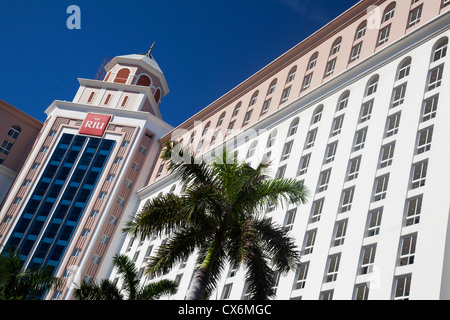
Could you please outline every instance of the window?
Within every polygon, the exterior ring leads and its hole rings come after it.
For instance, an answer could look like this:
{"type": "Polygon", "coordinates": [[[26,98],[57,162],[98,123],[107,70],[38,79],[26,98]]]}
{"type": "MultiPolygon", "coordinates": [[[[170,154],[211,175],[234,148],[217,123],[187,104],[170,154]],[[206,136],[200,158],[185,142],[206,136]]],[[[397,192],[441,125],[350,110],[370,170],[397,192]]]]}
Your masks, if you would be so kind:
{"type": "Polygon", "coordinates": [[[344,221],[339,221],[336,223],[334,235],[334,241],[333,245],[334,247],[339,246],[344,244],[344,240],[345,238],[348,221],[349,220],[342,220],[344,221]]]}
{"type": "Polygon", "coordinates": [[[286,165],[285,165],[281,167],[277,170],[276,176],[275,174],[275,179],[282,179],[284,176],[286,169],[286,165]]]}
{"type": "Polygon", "coordinates": [[[369,212],[368,218],[367,237],[370,237],[378,235],[380,231],[380,227],[382,218],[383,209],[379,208],[369,212]]]}
{"type": "Polygon", "coordinates": [[[376,245],[369,245],[371,246],[364,247],[362,250],[362,256],[361,263],[360,274],[367,274],[372,272],[373,270],[373,266],[375,258],[376,250],[376,245]]]}
{"type": "Polygon", "coordinates": [[[421,154],[430,150],[431,148],[432,139],[433,135],[433,131],[434,127],[429,127],[419,132],[418,143],[417,150],[417,154],[421,154]]]}
{"type": "Polygon", "coordinates": [[[441,86],[442,77],[444,68],[443,64],[442,66],[440,66],[431,70],[429,74],[428,87],[428,91],[430,91],[437,88],[441,86]]]}
{"type": "Polygon", "coordinates": [[[414,259],[416,247],[417,238],[417,234],[412,234],[414,235],[409,235],[402,237],[401,242],[400,262],[399,260],[400,267],[401,266],[409,265],[414,263],[414,259]]]}
{"type": "Polygon", "coordinates": [[[356,301],[363,300],[368,300],[369,291],[369,287],[367,283],[361,283],[363,284],[359,284],[355,285],[355,289],[354,300],[358,300],[356,301]]]}
{"type": "Polygon", "coordinates": [[[211,123],[212,122],[208,122],[205,126],[205,127],[203,131],[202,136],[206,136],[209,130],[211,123]]]}
{"type": "Polygon", "coordinates": [[[303,156],[301,159],[297,174],[297,176],[303,175],[307,173],[311,156],[311,154],[310,154],[303,156]]]}
{"type": "Polygon", "coordinates": [[[141,75],[138,80],[136,84],[136,85],[141,86],[145,86],[149,87],[151,84],[151,80],[148,76],[144,75],[141,75]]]}
{"type": "Polygon", "coordinates": [[[366,34],[367,26],[367,21],[364,21],[358,26],[355,37],[355,40],[357,40],[361,38],[366,34]]]}
{"type": "Polygon", "coordinates": [[[328,258],[328,265],[326,277],[325,282],[327,283],[331,282],[336,281],[339,268],[340,258],[340,253],[339,255],[335,255],[328,258]]]}
{"type": "Polygon", "coordinates": [[[330,291],[321,292],[320,296],[320,300],[333,300],[333,296],[334,290],[328,290],[330,291]]]}
{"type": "Polygon", "coordinates": [[[127,81],[130,74],[130,70],[125,68],[121,69],[120,69],[116,76],[116,77],[114,81],[116,83],[120,83],[125,84],[127,81]]]}
{"type": "Polygon", "coordinates": [[[404,84],[394,89],[393,95],[392,108],[396,107],[404,103],[404,101],[406,93],[407,84],[404,84]]]}
{"type": "Polygon", "coordinates": [[[314,223],[320,221],[321,216],[324,202],[324,198],[314,201],[314,202],[312,206],[311,219],[311,223],[314,223]]]}
{"type": "Polygon", "coordinates": [[[382,200],[386,198],[387,189],[389,180],[389,175],[387,175],[380,177],[376,178],[375,183],[374,201],[378,201],[382,200]]]}
{"type": "Polygon", "coordinates": [[[269,148],[273,146],[274,146],[274,145],[276,141],[277,134],[277,130],[275,130],[269,135],[267,143],[267,148],[269,148]]]}
{"type": "Polygon", "coordinates": [[[399,69],[397,73],[397,80],[400,80],[408,76],[409,76],[410,72],[411,64],[412,60],[409,56],[408,58],[407,58],[400,64],[399,69]]]}
{"type": "Polygon", "coordinates": [[[317,230],[311,230],[306,233],[305,237],[304,253],[304,255],[311,254],[313,251],[317,230]]]}
{"type": "Polygon", "coordinates": [[[338,103],[337,110],[338,111],[345,109],[348,105],[349,97],[350,97],[350,93],[349,91],[345,91],[341,96],[338,103]]]}
{"type": "Polygon", "coordinates": [[[257,141],[254,141],[251,145],[248,151],[247,156],[246,158],[248,159],[254,156],[256,152],[256,150],[258,143],[257,141]]]}
{"type": "Polygon", "coordinates": [[[353,187],[343,191],[342,195],[341,206],[340,212],[342,213],[347,212],[351,210],[354,194],[355,188],[353,187]]]}
{"type": "Polygon", "coordinates": [[[317,63],[318,55],[319,55],[317,51],[316,53],[313,54],[310,59],[308,65],[308,70],[309,70],[315,67],[317,63]]]}
{"type": "Polygon", "coordinates": [[[225,112],[223,113],[222,113],[218,121],[217,126],[218,127],[222,125],[226,114],[225,112]]]}
{"type": "Polygon", "coordinates": [[[400,122],[401,114],[400,112],[389,117],[387,121],[386,137],[389,137],[394,135],[398,133],[399,126],[400,122]]]}
{"type": "Polygon", "coordinates": [[[17,126],[12,126],[9,130],[7,135],[13,139],[17,139],[21,132],[21,128],[17,126]]]}
{"type": "Polygon", "coordinates": [[[424,103],[422,115],[422,121],[424,122],[432,119],[436,117],[437,110],[438,106],[439,96],[437,95],[435,96],[430,98],[425,101],[424,103]]]}
{"type": "Polygon", "coordinates": [[[330,169],[321,173],[319,180],[318,192],[322,192],[328,189],[328,185],[330,178],[331,173],[331,169],[330,169]]]}
{"type": "Polygon", "coordinates": [[[0,153],[2,153],[6,155],[9,155],[10,152],[12,147],[13,147],[13,143],[7,140],[4,140],[1,145],[0,148],[0,153]]]}
{"type": "Polygon", "coordinates": [[[393,3],[389,4],[389,5],[385,10],[383,16],[383,22],[385,22],[393,18],[395,14],[396,4],[394,1],[393,3]]]}
{"type": "Polygon", "coordinates": [[[237,116],[239,113],[241,106],[241,102],[239,102],[235,107],[234,111],[233,112],[233,117],[237,116]]]}
{"type": "Polygon", "coordinates": [[[232,287],[232,283],[230,284],[225,285],[222,293],[222,299],[225,300],[229,299],[231,294],[232,287]]]}
{"type": "Polygon", "coordinates": [[[448,39],[446,38],[444,39],[439,41],[434,50],[433,55],[432,62],[435,62],[445,57],[447,53],[448,41],[448,39]]]}
{"type": "Polygon", "coordinates": [[[314,145],[317,133],[317,129],[314,129],[308,133],[306,144],[306,149],[312,148],[314,145]]]}
{"type": "Polygon", "coordinates": [[[283,153],[281,158],[281,162],[282,161],[289,159],[293,146],[293,140],[287,142],[284,147],[283,153]]]}
{"type": "Polygon", "coordinates": [[[363,149],[365,144],[367,132],[367,128],[365,128],[360,130],[356,133],[355,138],[354,151],[357,151],[363,149]]]}
{"type": "Polygon", "coordinates": [[[302,88],[302,91],[309,89],[312,81],[313,73],[311,73],[307,75],[304,77],[302,88]]]}
{"type": "Polygon", "coordinates": [[[409,300],[410,289],[411,283],[411,275],[405,275],[397,277],[396,276],[394,283],[394,300],[409,300]]]}
{"type": "Polygon", "coordinates": [[[422,209],[423,196],[421,194],[420,196],[410,199],[407,200],[406,205],[406,226],[417,224],[420,222],[420,217],[422,209]]]}
{"type": "Polygon", "coordinates": [[[126,107],[127,101],[128,103],[129,97],[127,96],[125,96],[122,102],[121,106],[122,108],[126,107]]]}
{"type": "Polygon", "coordinates": [[[361,108],[360,123],[370,120],[373,108],[374,100],[371,100],[363,104],[361,108]]]}
{"type": "Polygon", "coordinates": [[[342,128],[344,119],[344,115],[343,115],[336,118],[333,123],[333,126],[331,134],[332,137],[337,135],[341,133],[342,128]]]}
{"type": "Polygon", "coordinates": [[[330,54],[330,56],[332,56],[338,53],[340,50],[342,39],[340,36],[338,39],[336,39],[332,46],[330,54]]]}
{"type": "Polygon", "coordinates": [[[394,142],[387,145],[382,146],[381,152],[380,167],[380,168],[384,168],[389,166],[392,165],[394,153],[395,151],[395,142],[394,142]]]}
{"type": "Polygon", "coordinates": [[[297,67],[295,66],[290,70],[286,83],[288,83],[294,80],[295,78],[296,73],[297,69],[297,67]]]}
{"type": "Polygon", "coordinates": [[[235,123],[235,121],[232,121],[229,125],[227,131],[227,135],[228,135],[232,134],[235,123]]]}
{"type": "Polygon", "coordinates": [[[369,96],[375,93],[376,93],[378,86],[379,76],[377,75],[373,77],[369,80],[369,81],[367,85],[366,94],[366,96],[369,96]]]}
{"type": "Polygon", "coordinates": [[[359,173],[361,162],[361,157],[357,157],[357,158],[352,159],[349,161],[349,165],[348,172],[347,181],[351,181],[357,178],[359,173]]]}
{"type": "Polygon", "coordinates": [[[379,46],[387,42],[388,42],[391,28],[391,25],[389,25],[380,30],[378,40],[378,46],[379,46]]]}
{"type": "Polygon", "coordinates": [[[253,95],[250,102],[249,106],[252,106],[256,104],[259,92],[260,91],[256,91],[253,95]]]}
{"type": "Polygon", "coordinates": [[[329,144],[327,148],[325,160],[325,163],[330,163],[334,161],[337,149],[338,143],[339,142],[336,142],[329,144]]]}
{"type": "Polygon", "coordinates": [[[297,132],[297,131],[299,124],[299,118],[295,118],[297,119],[294,119],[290,126],[289,130],[288,137],[295,135],[297,132]]]}
{"type": "Polygon", "coordinates": [[[413,165],[412,187],[412,189],[415,189],[421,187],[425,185],[426,178],[428,165],[428,161],[426,161],[413,165]]]}
{"type": "Polygon", "coordinates": [[[312,121],[312,124],[316,124],[316,123],[320,122],[322,116],[323,110],[323,105],[322,105],[318,107],[317,107],[314,113],[312,121]]]}
{"type": "Polygon", "coordinates": [[[290,85],[289,87],[284,89],[282,94],[281,103],[283,103],[287,101],[288,100],[291,89],[290,85]]]}
{"type": "Polygon", "coordinates": [[[264,102],[261,112],[261,116],[266,114],[269,110],[271,102],[272,99],[270,98],[264,102]]]}
{"type": "Polygon", "coordinates": [[[267,94],[268,95],[272,94],[275,90],[276,89],[277,79],[274,79],[269,86],[269,88],[267,94]]]}
{"type": "Polygon", "coordinates": [[[296,279],[294,285],[294,290],[297,290],[305,288],[306,280],[308,272],[309,266],[309,262],[307,262],[299,265],[297,269],[296,279]]]}
{"type": "Polygon", "coordinates": [[[108,93],[107,97],[104,102],[104,105],[109,105],[110,99],[111,101],[111,96],[113,95],[109,94],[108,93]]]}
{"type": "Polygon", "coordinates": [[[353,46],[350,57],[350,62],[353,62],[359,59],[361,53],[362,45],[363,43],[361,42],[353,46]]]}
{"type": "Polygon", "coordinates": [[[325,76],[326,77],[327,77],[333,74],[334,72],[334,70],[336,65],[336,61],[338,60],[334,59],[329,62],[328,63],[326,67],[325,76]]]}
{"type": "Polygon", "coordinates": [[[408,28],[413,26],[419,23],[421,18],[422,13],[423,5],[420,5],[412,10],[409,15],[408,26],[408,28]]]}
{"type": "Polygon", "coordinates": [[[243,126],[246,126],[250,122],[253,111],[254,110],[251,110],[247,112],[245,116],[243,126]]]}
{"type": "Polygon", "coordinates": [[[297,208],[287,211],[285,218],[284,225],[284,230],[287,231],[291,231],[293,228],[297,211],[297,208]]]}

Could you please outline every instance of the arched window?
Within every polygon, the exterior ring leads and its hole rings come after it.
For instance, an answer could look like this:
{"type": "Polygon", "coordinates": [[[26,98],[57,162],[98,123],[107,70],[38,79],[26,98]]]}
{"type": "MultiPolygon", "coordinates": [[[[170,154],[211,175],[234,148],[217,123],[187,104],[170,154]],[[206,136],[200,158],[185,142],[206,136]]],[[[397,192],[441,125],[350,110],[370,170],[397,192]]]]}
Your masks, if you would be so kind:
{"type": "Polygon", "coordinates": [[[411,57],[408,57],[404,59],[399,65],[397,73],[397,80],[400,80],[408,76],[410,72],[410,69],[412,61],[411,57]]]}
{"type": "Polygon", "coordinates": [[[347,107],[349,98],[350,96],[350,91],[347,90],[340,96],[337,107],[337,111],[339,111],[345,109],[347,107]]]}
{"type": "Polygon", "coordinates": [[[226,116],[226,112],[223,112],[220,117],[218,121],[217,126],[218,127],[222,125],[225,117],[226,116]]]}
{"type": "Polygon", "coordinates": [[[355,36],[355,41],[361,38],[366,34],[367,26],[367,20],[364,20],[358,27],[355,36]]]}
{"type": "Polygon", "coordinates": [[[91,93],[88,99],[87,103],[92,103],[93,99],[95,95],[95,92],[91,92],[91,93]]]}
{"type": "Polygon", "coordinates": [[[439,40],[433,48],[433,53],[432,62],[435,62],[445,57],[447,53],[448,43],[448,38],[446,37],[444,38],[439,40]]]}
{"type": "Polygon", "coordinates": [[[259,92],[260,91],[256,91],[252,96],[251,100],[250,101],[249,107],[250,107],[256,104],[259,92]]]}
{"type": "Polygon", "coordinates": [[[378,85],[379,77],[378,75],[374,75],[369,81],[367,85],[366,92],[366,97],[371,95],[375,93],[377,90],[378,85]]]}
{"type": "Polygon", "coordinates": [[[128,101],[129,97],[127,96],[125,96],[122,102],[121,106],[123,109],[126,105],[128,101]]]}
{"type": "Polygon", "coordinates": [[[130,70],[126,68],[122,68],[124,69],[120,69],[115,78],[115,83],[120,83],[125,84],[127,81],[130,74],[130,70]]]}
{"type": "Polygon", "coordinates": [[[273,144],[274,146],[276,141],[277,135],[277,129],[275,129],[275,130],[271,132],[268,138],[267,143],[267,148],[269,148],[273,146],[273,144]]]}
{"type": "Polygon", "coordinates": [[[332,46],[331,53],[330,51],[330,56],[332,56],[338,53],[340,50],[342,39],[342,37],[340,37],[336,39],[332,46]]]}
{"type": "Polygon", "coordinates": [[[248,150],[247,156],[246,158],[248,159],[254,156],[255,155],[258,143],[258,141],[254,141],[251,145],[248,150]]]}
{"type": "Polygon", "coordinates": [[[315,52],[311,57],[308,63],[308,70],[309,70],[315,67],[316,66],[319,54],[318,52],[315,52]]]}
{"type": "Polygon", "coordinates": [[[170,190],[169,193],[169,194],[173,194],[175,192],[176,186],[177,185],[173,185],[170,190]]]}
{"type": "Polygon", "coordinates": [[[21,132],[21,128],[18,126],[13,126],[9,129],[8,134],[8,136],[14,139],[17,139],[21,132]]]}
{"type": "Polygon", "coordinates": [[[312,124],[313,124],[317,123],[321,121],[321,119],[323,111],[323,105],[319,105],[314,112],[312,120],[312,124]]]}
{"type": "Polygon", "coordinates": [[[151,84],[151,80],[148,76],[144,75],[141,75],[138,80],[136,84],[136,85],[141,86],[145,86],[149,87],[151,84]]]}
{"type": "Polygon", "coordinates": [[[395,13],[396,6],[396,2],[392,2],[392,3],[388,5],[384,12],[383,17],[383,22],[385,22],[389,20],[394,17],[395,13]]]}
{"type": "Polygon", "coordinates": [[[267,94],[268,95],[272,94],[275,90],[277,82],[277,79],[275,79],[270,83],[269,88],[267,94]]]}
{"type": "Polygon", "coordinates": [[[107,98],[105,100],[104,105],[108,105],[111,99],[111,94],[108,94],[107,98]]]}
{"type": "Polygon", "coordinates": [[[108,72],[108,73],[105,78],[104,81],[107,82],[111,74],[111,72],[108,72]]]}
{"type": "Polygon", "coordinates": [[[288,137],[295,135],[297,132],[298,127],[299,123],[299,118],[295,118],[291,123],[288,134],[288,137]]]}
{"type": "Polygon", "coordinates": [[[202,136],[205,136],[207,133],[210,127],[211,123],[212,122],[208,122],[205,127],[203,132],[202,136]]]}
{"type": "Polygon", "coordinates": [[[154,96],[154,100],[155,98],[156,103],[159,103],[161,96],[161,90],[158,88],[155,93],[154,96]]]}
{"type": "Polygon", "coordinates": [[[297,66],[294,66],[289,72],[286,83],[288,83],[294,80],[295,78],[296,72],[297,70],[297,66]]]}

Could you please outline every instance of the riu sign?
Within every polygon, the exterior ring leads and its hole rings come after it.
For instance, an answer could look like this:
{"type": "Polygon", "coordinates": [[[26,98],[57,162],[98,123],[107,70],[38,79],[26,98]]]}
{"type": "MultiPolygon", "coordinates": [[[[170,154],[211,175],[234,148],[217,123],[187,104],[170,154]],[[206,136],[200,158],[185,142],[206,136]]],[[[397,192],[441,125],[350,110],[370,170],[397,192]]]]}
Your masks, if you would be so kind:
{"type": "Polygon", "coordinates": [[[93,136],[102,137],[111,119],[111,116],[104,115],[92,114],[89,113],[86,118],[79,132],[81,134],[89,135],[93,136]]]}

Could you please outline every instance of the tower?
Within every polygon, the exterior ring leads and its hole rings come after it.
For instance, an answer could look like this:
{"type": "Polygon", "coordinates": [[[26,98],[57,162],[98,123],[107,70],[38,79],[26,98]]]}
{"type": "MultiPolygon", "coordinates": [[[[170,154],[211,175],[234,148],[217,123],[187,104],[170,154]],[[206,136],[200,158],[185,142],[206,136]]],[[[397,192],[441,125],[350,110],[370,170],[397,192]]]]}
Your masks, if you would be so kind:
{"type": "Polygon", "coordinates": [[[105,67],[106,77],[102,80],[79,79],[80,87],[72,102],[54,101],[46,111],[47,118],[30,154],[13,185],[1,211],[0,246],[18,248],[25,263],[24,268],[48,265],[53,267],[54,275],[64,280],[64,288],[57,292],[48,292],[47,297],[70,298],[73,287],[83,280],[94,280],[102,268],[109,269],[102,262],[110,262],[114,249],[121,241],[121,230],[128,214],[135,210],[134,191],[144,186],[147,180],[146,172],[150,171],[155,158],[159,155],[160,147],[156,142],[172,128],[161,119],[159,108],[162,98],[170,92],[163,73],[150,53],[114,57],[105,67]]]}

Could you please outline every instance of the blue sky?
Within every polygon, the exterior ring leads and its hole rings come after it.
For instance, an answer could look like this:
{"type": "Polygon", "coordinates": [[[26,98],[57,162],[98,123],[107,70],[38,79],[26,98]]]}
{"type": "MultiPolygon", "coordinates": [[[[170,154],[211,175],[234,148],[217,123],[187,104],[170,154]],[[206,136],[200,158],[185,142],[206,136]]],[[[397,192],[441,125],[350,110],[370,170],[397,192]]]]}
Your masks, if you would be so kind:
{"type": "Polygon", "coordinates": [[[0,98],[41,121],[45,121],[45,110],[55,100],[72,100],[79,86],[77,78],[94,78],[104,58],[110,56],[147,52],[151,44],[156,41],[153,55],[164,72],[171,92],[162,102],[160,109],[164,120],[173,126],[177,126],[233,88],[358,2],[357,0],[183,0],[107,0],[44,0],[40,1],[22,0],[0,0],[0,98]],[[65,24],[69,16],[66,12],[69,5],[77,5],[81,10],[81,30],[69,30],[65,24]]]}

